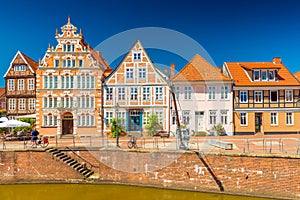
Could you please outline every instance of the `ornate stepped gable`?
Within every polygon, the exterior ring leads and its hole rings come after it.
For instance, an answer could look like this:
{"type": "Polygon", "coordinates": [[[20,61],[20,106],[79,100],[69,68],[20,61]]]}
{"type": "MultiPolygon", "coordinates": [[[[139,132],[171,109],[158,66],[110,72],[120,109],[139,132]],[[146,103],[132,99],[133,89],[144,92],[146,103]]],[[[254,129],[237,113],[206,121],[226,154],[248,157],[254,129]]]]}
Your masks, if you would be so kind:
{"type": "Polygon", "coordinates": [[[100,53],[89,46],[84,40],[81,29],[77,33],[77,28],[70,21],[69,17],[67,24],[61,27],[61,34],[57,29],[55,37],[58,43],[55,48],[49,45],[44,57],[40,62],[38,73],[38,101],[39,105],[38,110],[38,127],[51,134],[65,135],[66,134],[84,134],[96,133],[101,130],[101,117],[102,92],[101,85],[103,78],[108,73],[112,71],[100,53]]]}

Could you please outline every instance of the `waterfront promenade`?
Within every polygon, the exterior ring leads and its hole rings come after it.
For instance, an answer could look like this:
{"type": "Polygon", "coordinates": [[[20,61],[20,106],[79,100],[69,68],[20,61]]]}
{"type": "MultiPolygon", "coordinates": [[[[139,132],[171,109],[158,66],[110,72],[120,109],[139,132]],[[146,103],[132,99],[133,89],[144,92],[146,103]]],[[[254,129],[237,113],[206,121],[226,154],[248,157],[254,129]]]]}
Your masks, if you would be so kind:
{"type": "MultiPolygon", "coordinates": [[[[183,141],[184,145],[190,150],[200,151],[204,153],[209,152],[231,153],[248,154],[280,154],[295,155],[300,154],[300,134],[283,134],[279,135],[268,135],[258,136],[254,135],[240,136],[211,136],[201,137],[192,135],[188,141],[183,141]],[[215,143],[223,143],[232,145],[232,149],[225,149],[215,143]]],[[[116,139],[105,136],[81,135],[83,136],[67,137],[58,138],[60,137],[49,136],[49,143],[48,147],[71,147],[76,148],[80,147],[91,148],[116,148],[116,139]]],[[[169,150],[171,151],[178,150],[180,145],[180,139],[173,137],[166,138],[156,137],[139,137],[136,142],[138,147],[137,150],[169,150]]],[[[25,141],[15,140],[9,141],[2,138],[0,148],[0,150],[27,150],[31,149],[31,141],[25,141]]],[[[129,137],[124,136],[119,138],[120,149],[128,149],[128,145],[129,137]]],[[[38,147],[38,149],[43,149],[42,147],[38,147]]]]}

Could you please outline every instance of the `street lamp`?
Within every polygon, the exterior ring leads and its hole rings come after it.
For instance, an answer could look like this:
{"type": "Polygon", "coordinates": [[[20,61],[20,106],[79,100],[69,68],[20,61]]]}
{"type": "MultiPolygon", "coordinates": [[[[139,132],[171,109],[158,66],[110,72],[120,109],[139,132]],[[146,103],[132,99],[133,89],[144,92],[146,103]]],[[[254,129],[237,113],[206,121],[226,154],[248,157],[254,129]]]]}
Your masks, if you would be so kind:
{"type": "Polygon", "coordinates": [[[118,130],[118,113],[119,105],[117,102],[115,107],[116,113],[116,121],[115,125],[116,137],[116,148],[120,148],[119,143],[119,137],[118,133],[119,135],[118,130]]]}

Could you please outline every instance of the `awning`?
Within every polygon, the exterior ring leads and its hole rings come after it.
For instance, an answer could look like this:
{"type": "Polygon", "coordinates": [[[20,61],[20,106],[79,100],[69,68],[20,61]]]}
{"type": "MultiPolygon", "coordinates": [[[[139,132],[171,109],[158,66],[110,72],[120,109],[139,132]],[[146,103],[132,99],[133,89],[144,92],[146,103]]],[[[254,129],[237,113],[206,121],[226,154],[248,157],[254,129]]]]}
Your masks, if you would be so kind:
{"type": "Polygon", "coordinates": [[[36,114],[31,114],[27,115],[15,116],[16,119],[26,118],[30,118],[35,119],[36,118],[36,114]]]}

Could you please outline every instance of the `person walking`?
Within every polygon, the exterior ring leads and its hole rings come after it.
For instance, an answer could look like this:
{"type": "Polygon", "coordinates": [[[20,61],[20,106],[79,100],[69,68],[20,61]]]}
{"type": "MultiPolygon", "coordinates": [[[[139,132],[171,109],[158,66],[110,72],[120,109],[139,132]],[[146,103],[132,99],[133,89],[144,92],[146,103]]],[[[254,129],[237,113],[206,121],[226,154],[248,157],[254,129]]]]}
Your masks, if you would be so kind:
{"type": "Polygon", "coordinates": [[[32,148],[37,148],[37,141],[39,133],[35,128],[31,133],[32,137],[31,139],[32,143],[32,148]]]}

